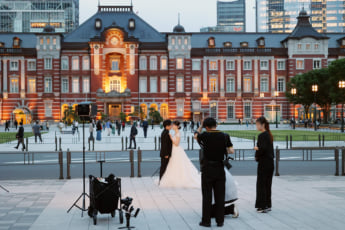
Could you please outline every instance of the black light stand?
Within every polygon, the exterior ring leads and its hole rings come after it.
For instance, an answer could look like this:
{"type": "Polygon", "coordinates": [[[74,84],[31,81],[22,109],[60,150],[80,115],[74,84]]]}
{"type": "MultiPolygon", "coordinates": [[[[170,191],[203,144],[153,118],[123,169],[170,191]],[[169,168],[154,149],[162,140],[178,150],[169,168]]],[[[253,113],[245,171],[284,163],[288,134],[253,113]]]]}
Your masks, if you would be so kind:
{"type": "Polygon", "coordinates": [[[132,229],[136,228],[134,226],[130,226],[130,218],[133,217],[137,217],[138,214],[140,210],[141,209],[137,209],[134,215],[130,214],[134,211],[134,209],[132,206],[129,210],[125,210],[126,224],[126,226],[120,227],[117,229],[132,229]]]}
{"type": "Polygon", "coordinates": [[[9,193],[9,191],[7,189],[0,185],[0,188],[4,190],[5,192],[9,193]]]}
{"type": "Polygon", "coordinates": [[[72,208],[75,207],[81,210],[82,212],[81,216],[83,217],[83,212],[88,210],[85,206],[85,197],[89,197],[89,196],[85,191],[85,118],[83,117],[81,117],[83,124],[83,192],[73,204],[69,209],[67,212],[68,214],[72,208]],[[82,197],[82,207],[78,206],[78,204],[77,204],[82,197]]]}

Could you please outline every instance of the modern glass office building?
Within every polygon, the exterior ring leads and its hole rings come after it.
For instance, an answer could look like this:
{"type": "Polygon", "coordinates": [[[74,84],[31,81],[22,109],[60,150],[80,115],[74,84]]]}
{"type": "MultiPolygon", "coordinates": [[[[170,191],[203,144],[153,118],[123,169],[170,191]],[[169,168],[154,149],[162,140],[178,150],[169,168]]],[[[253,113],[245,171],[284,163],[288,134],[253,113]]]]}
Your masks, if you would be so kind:
{"type": "Polygon", "coordinates": [[[319,32],[345,32],[345,0],[256,0],[257,20],[257,32],[270,32],[285,33],[283,32],[291,33],[297,22],[296,18],[299,12],[303,7],[311,17],[312,26],[319,32]]]}
{"type": "Polygon", "coordinates": [[[56,32],[70,32],[79,26],[79,0],[0,0],[0,32],[42,32],[42,30],[48,23],[55,28],[56,32]]]}
{"type": "Polygon", "coordinates": [[[201,29],[201,32],[246,32],[246,5],[245,0],[217,0],[217,26],[213,27],[206,27],[201,29]]]}

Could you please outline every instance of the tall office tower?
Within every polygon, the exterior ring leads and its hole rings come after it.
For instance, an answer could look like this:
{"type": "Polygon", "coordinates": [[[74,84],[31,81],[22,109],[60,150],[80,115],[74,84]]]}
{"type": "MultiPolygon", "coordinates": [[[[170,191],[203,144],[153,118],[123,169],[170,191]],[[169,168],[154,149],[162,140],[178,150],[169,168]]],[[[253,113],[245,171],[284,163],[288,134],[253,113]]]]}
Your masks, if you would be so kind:
{"type": "Polygon", "coordinates": [[[202,32],[246,32],[246,5],[245,0],[217,0],[217,26],[213,27],[206,27],[199,30],[202,32]]]}
{"type": "Polygon", "coordinates": [[[296,24],[299,11],[303,8],[306,10],[311,17],[312,26],[319,32],[345,32],[345,0],[334,0],[330,1],[324,0],[256,0],[256,10],[257,32],[264,32],[291,33],[296,24]]]}
{"type": "Polygon", "coordinates": [[[64,33],[69,32],[78,27],[79,23],[79,0],[0,0],[0,32],[42,32],[43,29],[48,23],[55,28],[55,31],[64,33]]]}

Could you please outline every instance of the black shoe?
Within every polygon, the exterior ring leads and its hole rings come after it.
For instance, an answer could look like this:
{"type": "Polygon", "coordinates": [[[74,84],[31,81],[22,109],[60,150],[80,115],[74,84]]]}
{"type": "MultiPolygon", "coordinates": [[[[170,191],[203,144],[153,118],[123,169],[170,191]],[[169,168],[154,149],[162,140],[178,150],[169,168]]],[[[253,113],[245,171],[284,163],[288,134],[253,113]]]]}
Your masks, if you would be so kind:
{"type": "Polygon", "coordinates": [[[200,222],[199,225],[199,226],[206,227],[211,227],[211,224],[209,223],[200,222]]]}
{"type": "Polygon", "coordinates": [[[18,149],[18,147],[15,147],[13,148],[18,149]]]}
{"type": "Polygon", "coordinates": [[[269,207],[264,210],[267,212],[271,212],[272,210],[273,209],[269,207]]]}
{"type": "Polygon", "coordinates": [[[258,208],[257,211],[259,213],[267,213],[266,209],[258,208]]]}
{"type": "Polygon", "coordinates": [[[217,227],[223,227],[224,225],[224,223],[217,223],[217,227]]]}

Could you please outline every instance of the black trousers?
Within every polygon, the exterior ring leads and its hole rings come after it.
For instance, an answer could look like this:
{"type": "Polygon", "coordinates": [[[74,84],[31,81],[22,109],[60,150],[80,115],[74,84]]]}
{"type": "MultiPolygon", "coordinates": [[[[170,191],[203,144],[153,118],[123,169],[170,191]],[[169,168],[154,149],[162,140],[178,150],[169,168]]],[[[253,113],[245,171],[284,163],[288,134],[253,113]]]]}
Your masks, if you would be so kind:
{"type": "Polygon", "coordinates": [[[35,133],[35,143],[37,143],[37,138],[38,136],[40,141],[42,144],[42,140],[41,133],[35,133]]]}
{"type": "Polygon", "coordinates": [[[162,178],[166,170],[170,159],[168,158],[161,158],[161,162],[160,173],[160,179],[162,178]]]}
{"type": "Polygon", "coordinates": [[[143,129],[144,133],[144,137],[146,138],[147,137],[147,133],[148,127],[144,127],[143,129]]]}
{"type": "Polygon", "coordinates": [[[136,141],[135,136],[130,136],[130,144],[129,148],[132,148],[132,142],[134,142],[134,147],[136,150],[136,141]]]}
{"type": "Polygon", "coordinates": [[[24,138],[18,138],[18,142],[16,148],[19,148],[19,145],[22,144],[23,149],[25,149],[24,138]]]}
{"type": "Polygon", "coordinates": [[[272,206],[271,196],[272,192],[271,193],[273,175],[274,171],[274,164],[273,160],[263,160],[258,163],[257,175],[256,196],[256,201],[255,208],[259,208],[263,209],[267,208],[271,208],[272,206]]]}
{"type": "Polygon", "coordinates": [[[213,165],[208,165],[203,167],[202,172],[202,223],[211,223],[211,215],[213,211],[217,223],[224,223],[225,201],[225,176],[224,167],[221,163],[217,166],[213,165]],[[215,202],[214,209],[212,210],[212,194],[213,192],[215,202]]]}

